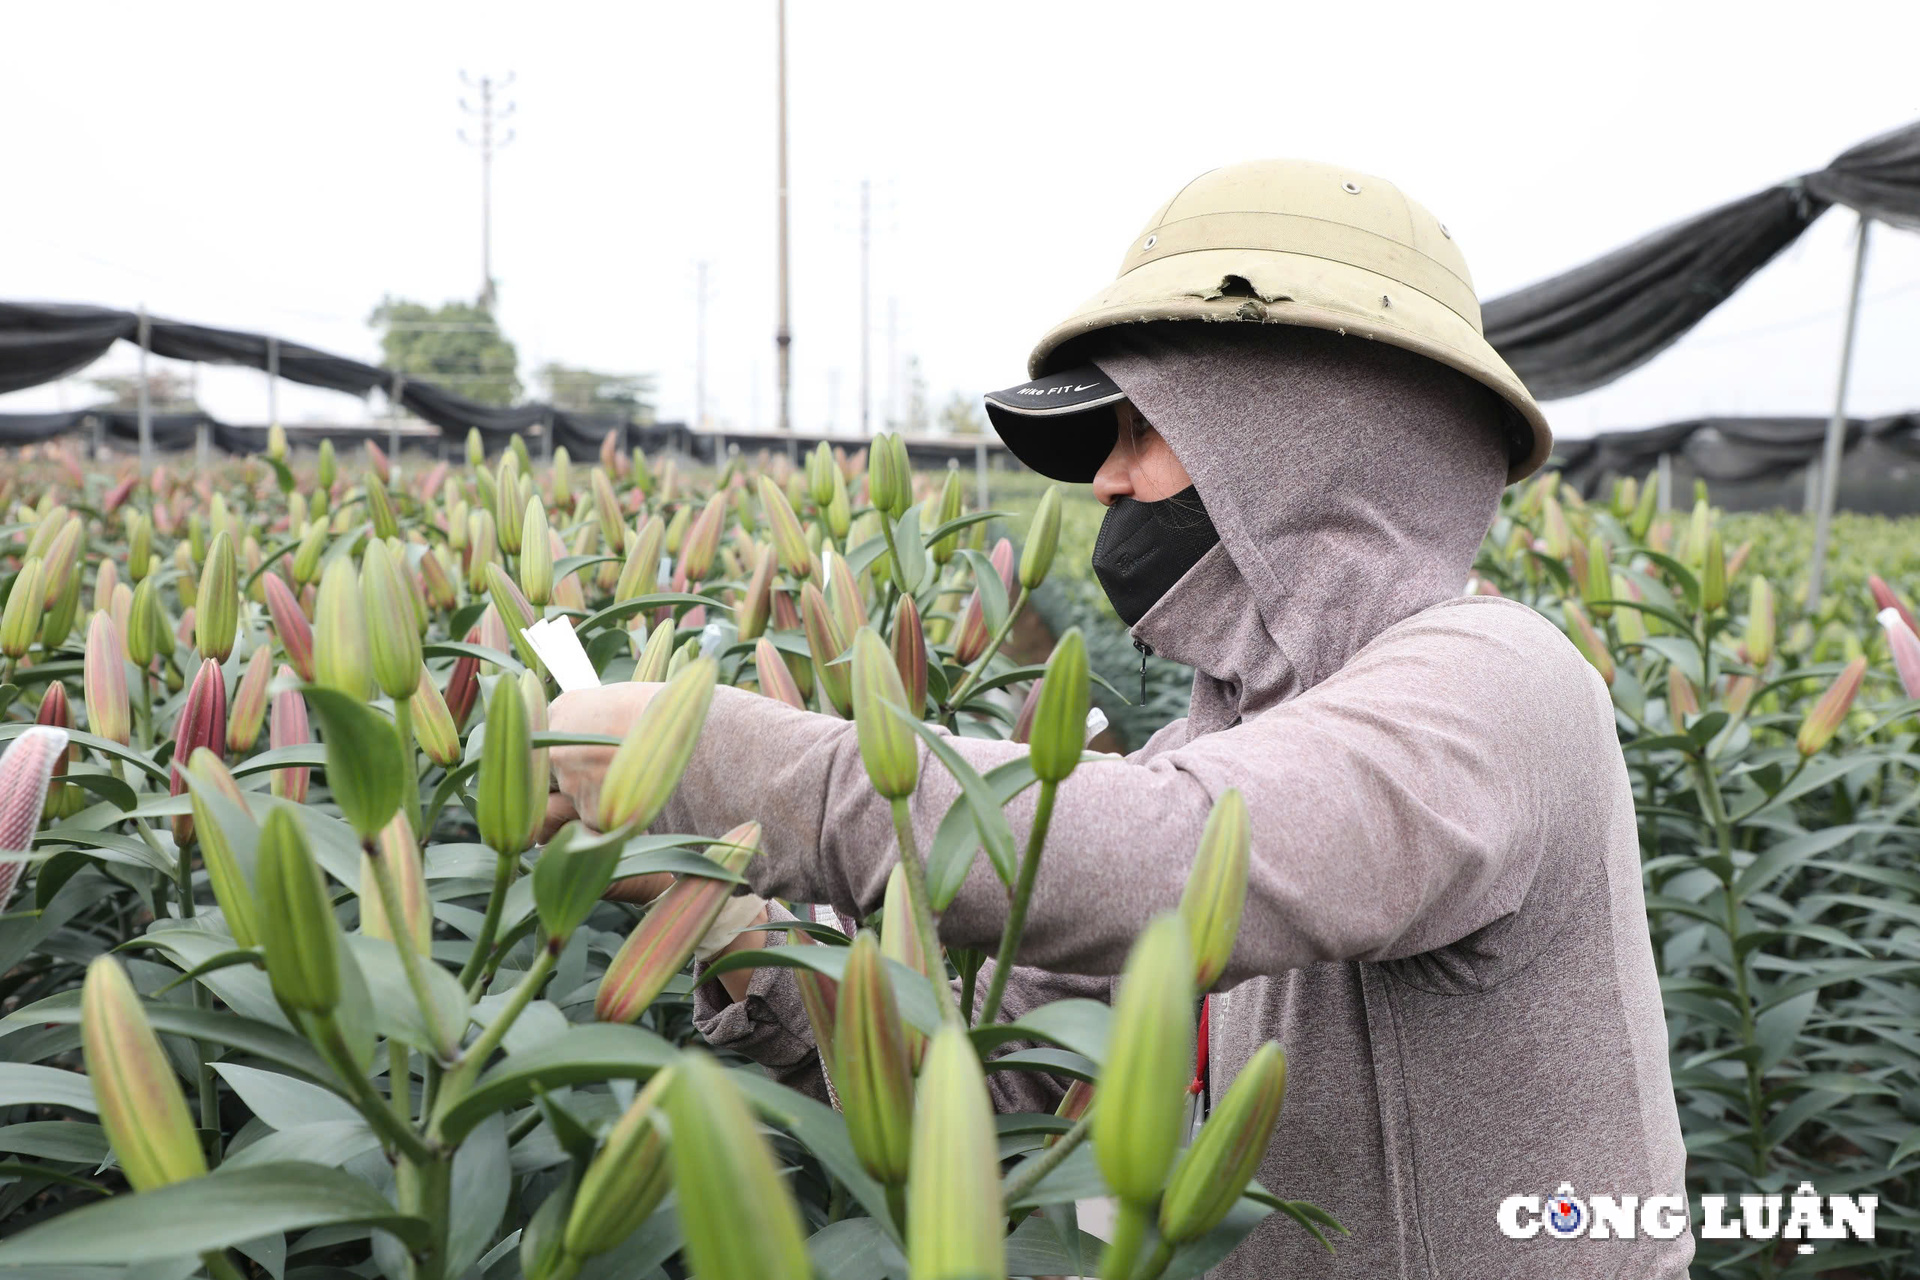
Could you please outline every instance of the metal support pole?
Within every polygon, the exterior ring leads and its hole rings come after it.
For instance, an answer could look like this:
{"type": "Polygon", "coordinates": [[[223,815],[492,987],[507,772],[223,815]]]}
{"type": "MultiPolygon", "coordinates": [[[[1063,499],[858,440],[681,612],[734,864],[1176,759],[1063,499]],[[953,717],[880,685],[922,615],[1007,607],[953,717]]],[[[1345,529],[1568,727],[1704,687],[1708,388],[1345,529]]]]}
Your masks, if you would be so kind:
{"type": "Polygon", "coordinates": [[[778,278],[778,326],[776,332],[779,402],[779,430],[792,432],[790,348],[788,194],[786,47],[785,0],[776,0],[777,26],[777,128],[778,278]]]}
{"type": "Polygon", "coordinates": [[[138,370],[137,411],[140,469],[142,476],[151,474],[153,463],[152,420],[149,384],[148,360],[150,344],[150,325],[144,302],[139,307],[137,336],[140,350],[138,370]]]}
{"type": "Polygon", "coordinates": [[[268,422],[270,427],[278,423],[277,395],[277,386],[279,378],[279,345],[277,337],[268,336],[267,341],[268,410],[268,422]]]}
{"type": "Polygon", "coordinates": [[[389,446],[388,451],[390,462],[397,462],[400,448],[400,414],[406,379],[404,374],[396,374],[390,392],[389,446]]]}
{"type": "Polygon", "coordinates": [[[543,424],[542,451],[542,458],[544,463],[551,465],[553,458],[555,419],[553,412],[549,411],[544,417],[543,424]]]}
{"type": "Polygon", "coordinates": [[[1662,512],[1672,511],[1673,497],[1672,458],[1670,453],[1663,453],[1659,456],[1656,478],[1658,492],[1657,509],[1662,512]]]}
{"type": "Polygon", "coordinates": [[[202,413],[195,425],[195,445],[196,467],[203,472],[207,471],[211,464],[211,427],[209,421],[202,413]]]}
{"type": "Polygon", "coordinates": [[[701,261],[697,265],[696,304],[696,353],[694,430],[705,431],[708,424],[707,401],[707,262],[701,261]]]}
{"type": "Polygon", "coordinates": [[[1820,488],[1807,593],[1807,611],[1811,615],[1819,610],[1824,584],[1824,568],[1845,445],[1846,427],[1846,401],[1871,219],[1863,213],[1859,218],[1854,268],[1851,281],[1837,381],[1835,405],[1828,427],[1821,465],[1820,488]]]}
{"type": "Polygon", "coordinates": [[[871,415],[872,404],[870,290],[870,182],[863,178],[860,191],[860,253],[859,276],[860,298],[860,420],[861,436],[870,438],[873,434],[871,415]]]}
{"type": "Polygon", "coordinates": [[[988,450],[986,441],[982,438],[975,443],[975,458],[977,501],[977,510],[984,511],[989,508],[988,450]]]}

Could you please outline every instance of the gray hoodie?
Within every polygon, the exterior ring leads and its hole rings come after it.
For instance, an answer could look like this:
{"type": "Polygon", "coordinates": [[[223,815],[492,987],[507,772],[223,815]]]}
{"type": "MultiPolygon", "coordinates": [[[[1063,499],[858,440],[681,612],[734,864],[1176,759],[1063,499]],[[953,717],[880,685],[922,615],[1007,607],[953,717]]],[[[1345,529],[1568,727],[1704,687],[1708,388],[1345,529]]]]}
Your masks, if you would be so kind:
{"type": "MultiPolygon", "coordinates": [[[[1222,539],[1133,629],[1139,641],[1196,669],[1191,712],[1127,758],[1082,765],[1060,790],[1008,1009],[1107,991],[1141,925],[1176,903],[1207,811],[1228,786],[1246,795],[1254,839],[1243,927],[1211,1012],[1214,1097],[1263,1041],[1278,1040],[1289,1058],[1288,1099],[1258,1177],[1274,1193],[1327,1207],[1351,1232],[1331,1256],[1289,1220],[1270,1218],[1214,1273],[1222,1277],[1684,1277],[1693,1239],[1632,1235],[1511,1238],[1500,1230],[1502,1201],[1571,1189],[1576,1198],[1683,1196],[1684,1153],[1669,1076],[1662,1006],[1645,922],[1636,823],[1607,690],[1573,647],[1535,611],[1503,599],[1459,595],[1505,479],[1489,394],[1438,364],[1392,348],[1306,329],[1188,323],[1115,329],[1096,360],[1165,437],[1194,480],[1222,539]]],[[[887,807],[867,785],[851,724],[724,688],[661,829],[717,833],[751,817],[765,825],[764,853],[749,874],[758,893],[860,913],[877,908],[895,853],[887,807]]],[[[820,1077],[803,1009],[787,971],[761,970],[745,1000],[720,1007],[703,986],[697,1018],[709,1041],[747,1052],[785,1080],[818,1093],[820,1077]]],[[[1007,892],[981,860],[940,923],[947,944],[992,949],[1006,912],[1007,892]]],[[[936,762],[926,762],[912,812],[923,845],[958,791],[936,762]]],[[[992,1075],[1001,1110],[1050,1109],[1060,1088],[1045,1076],[992,1075]]],[[[955,738],[954,745],[981,771],[1024,750],[1014,744],[955,738]]],[[[1031,795],[1008,809],[1018,837],[1031,817],[1031,795]]]]}

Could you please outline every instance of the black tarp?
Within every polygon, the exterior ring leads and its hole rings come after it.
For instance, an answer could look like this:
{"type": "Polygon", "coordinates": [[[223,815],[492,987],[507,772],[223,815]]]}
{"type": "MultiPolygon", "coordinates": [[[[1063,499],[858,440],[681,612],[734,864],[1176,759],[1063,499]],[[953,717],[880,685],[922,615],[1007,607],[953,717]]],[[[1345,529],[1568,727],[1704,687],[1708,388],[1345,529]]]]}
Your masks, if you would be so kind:
{"type": "Polygon", "coordinates": [[[1842,154],[1827,168],[1730,203],[1654,233],[1583,266],[1487,302],[1482,308],[1485,336],[1539,399],[1557,399],[1600,387],[1639,366],[1682,336],[1802,233],[1831,204],[1845,204],[1874,219],[1920,228],[1920,123],[1916,123],[1865,142],[1842,154]]]}

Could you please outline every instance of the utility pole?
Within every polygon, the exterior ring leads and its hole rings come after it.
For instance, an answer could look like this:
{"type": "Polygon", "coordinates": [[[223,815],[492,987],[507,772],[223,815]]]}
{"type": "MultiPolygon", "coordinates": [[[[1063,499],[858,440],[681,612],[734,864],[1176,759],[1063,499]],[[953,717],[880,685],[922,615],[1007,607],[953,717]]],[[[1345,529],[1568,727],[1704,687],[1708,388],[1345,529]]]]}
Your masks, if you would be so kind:
{"type": "Polygon", "coordinates": [[[777,38],[777,91],[778,315],[775,339],[776,343],[780,431],[792,432],[790,347],[788,193],[786,44],[785,0],[776,0],[777,38]]]}
{"type": "Polygon", "coordinates": [[[860,190],[860,252],[859,275],[860,299],[860,381],[861,385],[860,420],[861,435],[870,438],[873,434],[871,418],[872,388],[871,368],[870,267],[870,181],[863,178],[860,190]]]}
{"type": "Polygon", "coordinates": [[[890,429],[900,429],[900,373],[898,349],[898,298],[891,295],[888,302],[887,377],[887,421],[890,429]]]}
{"type": "Polygon", "coordinates": [[[704,431],[707,427],[706,387],[707,357],[707,261],[700,261],[697,265],[696,306],[696,373],[694,431],[704,431]]]}
{"type": "Polygon", "coordinates": [[[478,301],[481,308],[491,314],[496,299],[491,262],[491,167],[494,153],[514,141],[514,131],[508,127],[496,138],[495,126],[513,115],[516,105],[510,101],[496,107],[496,94],[502,94],[513,83],[514,75],[510,72],[499,82],[486,75],[474,80],[462,71],[462,82],[470,88],[477,88],[480,104],[477,109],[463,97],[460,101],[461,108],[479,120],[477,140],[463,128],[458,132],[462,141],[478,149],[481,157],[481,237],[483,281],[478,301]]]}
{"type": "Polygon", "coordinates": [[[1825,566],[1847,431],[1846,405],[1871,218],[1863,212],[1859,215],[1855,256],[1843,333],[1834,407],[1827,430],[1819,470],[1819,487],[1806,607],[1810,614],[1818,614],[1824,588],[1825,566]]]}

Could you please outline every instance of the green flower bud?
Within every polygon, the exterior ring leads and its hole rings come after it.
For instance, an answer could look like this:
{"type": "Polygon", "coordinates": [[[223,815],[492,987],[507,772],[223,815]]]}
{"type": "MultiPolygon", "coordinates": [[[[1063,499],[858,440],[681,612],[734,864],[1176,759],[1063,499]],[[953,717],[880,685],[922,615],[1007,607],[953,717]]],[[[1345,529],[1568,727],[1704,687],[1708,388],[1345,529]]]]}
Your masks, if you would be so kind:
{"type": "Polygon", "coordinates": [[[259,909],[254,890],[234,851],[233,843],[210,802],[210,792],[216,792],[245,813],[243,795],[228,769],[214,752],[202,747],[194,749],[187,767],[195,832],[212,891],[235,941],[240,947],[253,947],[260,943],[259,909]]]}
{"type": "Polygon", "coordinates": [[[331,440],[323,437],[318,449],[317,474],[319,489],[330,492],[337,478],[337,466],[334,449],[331,440]]]}
{"type": "Polygon", "coordinates": [[[498,554],[494,521],[490,510],[474,510],[469,516],[468,527],[469,556],[467,579],[469,590],[474,592],[487,591],[489,582],[487,570],[496,563],[498,554]]]}
{"type": "Polygon", "coordinates": [[[1569,634],[1575,645],[1600,674],[1604,682],[1611,686],[1617,673],[1613,659],[1605,641],[1577,605],[1571,599],[1563,602],[1563,612],[1571,626],[1569,634]]]}
{"type": "MultiPolygon", "coordinates": [[[[157,653],[171,653],[173,645],[171,631],[161,611],[156,579],[148,577],[141,580],[134,592],[129,611],[127,632],[125,638],[129,659],[144,672],[157,653]]],[[[5,622],[0,619],[0,639],[5,635],[5,622]]],[[[0,643],[0,651],[4,651],[4,643],[0,643]]]]}
{"type": "Polygon", "coordinates": [[[1286,1059],[1277,1042],[1263,1043],[1235,1079],[1173,1171],[1160,1207],[1159,1225],[1163,1239],[1177,1245],[1202,1237],[1222,1222],[1251,1181],[1269,1147],[1285,1095],[1286,1059]]]}
{"type": "Polygon", "coordinates": [[[634,682],[658,682],[666,680],[675,649],[676,631],[671,621],[663,621],[650,635],[637,659],[633,677],[634,682]]]}
{"type": "Polygon", "coordinates": [[[1808,711],[1797,734],[1796,745],[1801,757],[1814,756],[1831,741],[1844,721],[1861,686],[1867,666],[1867,659],[1862,655],[1851,660],[1831,685],[1808,711]]]}
{"type": "Polygon", "coordinates": [[[371,696],[373,677],[369,652],[366,616],[358,576],[351,561],[342,555],[328,565],[322,578],[315,607],[314,650],[313,664],[317,684],[333,687],[363,701],[371,696]]]}
{"type": "Polygon", "coordinates": [[[16,660],[24,656],[32,646],[41,626],[45,609],[45,567],[43,559],[28,559],[15,578],[4,609],[0,614],[0,654],[16,660]]]}
{"type": "Polygon", "coordinates": [[[606,545],[612,554],[620,554],[626,550],[626,528],[623,515],[607,469],[600,467],[591,472],[590,483],[594,499],[595,513],[606,545]]]}
{"type": "Polygon", "coordinates": [[[844,542],[851,524],[851,506],[844,475],[836,466],[830,475],[834,488],[833,494],[824,511],[825,525],[834,538],[844,542]]]}
{"type": "Polygon", "coordinates": [[[649,517],[632,540],[614,592],[615,602],[650,594],[656,590],[667,530],[666,524],[657,514],[649,517]]]}
{"type": "Polygon", "coordinates": [[[136,1192],[149,1191],[208,1173],[198,1134],[171,1065],[119,960],[102,954],[89,963],[82,989],[81,1028],[87,1074],[97,1104],[99,1119],[126,1178],[136,1192]]]}
{"type": "Polygon", "coordinates": [[[424,664],[419,669],[417,684],[411,702],[414,734],[419,747],[436,764],[449,769],[462,760],[462,745],[458,730],[446,701],[424,664]]]}
{"type": "Polygon", "coordinates": [[[74,572],[68,576],[59,595],[50,601],[43,614],[39,639],[43,650],[50,651],[66,643],[77,617],[82,585],[80,573],[74,572]]]}
{"type": "Polygon", "coordinates": [[[261,935],[270,981],[276,998],[288,1008],[311,1013],[328,1013],[338,1004],[340,993],[338,925],[323,877],[292,810],[275,805],[262,825],[256,859],[261,935]]]}
{"type": "Polygon", "coordinates": [[[760,693],[804,711],[805,701],[786,664],[784,657],[771,641],[762,636],[758,641],[755,650],[756,675],[760,693]]]}
{"type": "Polygon", "coordinates": [[[653,695],[607,766],[602,782],[597,826],[604,832],[630,826],[645,828],[666,804],[689,763],[711,703],[718,674],[717,663],[704,656],[693,659],[686,668],[653,695]]]}
{"type": "Polygon", "coordinates": [[[127,560],[129,577],[136,585],[145,580],[151,567],[152,522],[144,513],[135,510],[127,512],[126,527],[128,542],[127,560]]]}
{"type": "Polygon", "coordinates": [[[411,595],[404,580],[405,570],[383,542],[373,538],[366,547],[360,574],[368,650],[373,678],[382,692],[398,701],[410,697],[417,686],[422,660],[422,645],[411,595]]]}
{"type": "Polygon", "coordinates": [[[809,494],[815,506],[824,508],[831,499],[833,491],[831,472],[837,468],[830,445],[823,439],[808,457],[806,472],[809,494]]]}
{"type": "Polygon", "coordinates": [[[679,568],[690,588],[710,576],[718,549],[725,513],[726,491],[722,490],[713,494],[686,530],[681,547],[679,568]]]}
{"type": "Polygon", "coordinates": [[[1091,1131],[1097,1163],[1108,1185],[1121,1200],[1139,1206],[1153,1204],[1181,1145],[1186,1105],[1186,1086],[1194,1059],[1194,966],[1184,924],[1175,913],[1157,916],[1141,933],[1127,961],[1116,995],[1107,1059],[1099,1080],[1091,1131]]]}
{"type": "Polygon", "coordinates": [[[893,519],[900,519],[913,502],[913,475],[911,462],[903,434],[891,432],[886,438],[885,448],[890,452],[896,480],[892,501],[885,509],[893,519]]]}
{"type": "MultiPolygon", "coordinates": [[[[958,468],[949,468],[941,491],[934,528],[940,527],[960,517],[963,512],[964,489],[958,468]]],[[[931,546],[930,553],[935,563],[943,566],[951,560],[958,547],[960,533],[956,531],[942,536],[931,546]]]]}
{"type": "Polygon", "coordinates": [[[688,1053],[664,1098],[673,1138],[670,1144],[677,1207],[692,1272],[706,1280],[808,1280],[813,1275],[800,1216],[775,1159],[738,1090],[721,1067],[706,1053],[688,1053]]]}
{"type": "Polygon", "coordinates": [[[1042,783],[1063,781],[1076,768],[1084,747],[1090,698],[1089,670],[1083,634],[1076,626],[1060,637],[1048,662],[1030,733],[1031,760],[1036,775],[1042,783]]]}
{"type": "Polygon", "coordinates": [[[524,512],[519,563],[519,581],[529,603],[537,608],[543,607],[552,599],[554,586],[554,564],[547,517],[539,498],[535,496],[529,500],[524,512]]]}
{"type": "Polygon", "coordinates": [[[208,536],[205,521],[197,510],[190,514],[188,524],[187,552],[193,564],[197,565],[205,563],[208,536]]]}
{"type": "Polygon", "coordinates": [[[912,729],[895,712],[905,710],[907,697],[891,653],[872,629],[864,626],[856,633],[852,647],[852,695],[858,742],[863,764],[876,791],[888,801],[910,796],[917,785],[920,768],[918,741],[912,729]]]}
{"type": "Polygon", "coordinates": [[[1046,578],[1057,549],[1061,520],[1061,501],[1059,485],[1050,485],[1041,500],[1029,525],[1019,564],[1019,583],[1030,591],[1038,587],[1046,578]]]}
{"type": "Polygon", "coordinates": [[[903,1185],[908,1177],[914,1109],[913,1068],[886,963],[875,935],[863,929],[853,941],[840,985],[833,1053],[832,1076],[854,1149],[868,1173],[885,1184],[903,1185]]]}
{"type": "MultiPolygon", "coordinates": [[[[629,1023],[637,1019],[675,976],[685,968],[702,938],[713,926],[733,890],[731,881],[683,874],[654,903],[609,964],[595,998],[595,1016],[599,1021],[629,1023]]],[[[706,852],[724,870],[737,876],[758,852],[762,836],[760,824],[749,822],[731,831],[706,852]]]]}
{"type": "Polygon", "coordinates": [[[267,456],[276,461],[284,461],[288,452],[288,439],[284,427],[276,421],[269,425],[267,440],[267,456]]]}
{"type": "Polygon", "coordinates": [[[667,1147],[662,1124],[661,1101],[676,1076],[675,1067],[666,1067],[655,1073],[604,1138],[582,1177],[573,1199],[564,1234],[565,1253],[583,1259],[605,1253],[622,1243],[658,1208],[671,1184],[667,1147]]]}
{"type": "MultiPolygon", "coordinates": [[[[871,507],[892,517],[897,507],[903,511],[905,506],[898,501],[900,489],[905,478],[899,470],[895,456],[888,446],[891,437],[889,433],[882,433],[875,437],[869,448],[868,465],[868,500],[871,507]]],[[[823,476],[828,489],[827,497],[831,497],[831,477],[823,476]]],[[[816,502],[824,503],[816,487],[816,502]]]]}
{"type": "Polygon", "coordinates": [[[1238,788],[1229,788],[1219,795],[1206,822],[1180,904],[1180,914],[1185,920],[1196,963],[1194,986],[1201,991],[1209,990],[1225,970],[1237,938],[1246,897],[1250,860],[1250,834],[1246,802],[1238,788]]]}
{"type": "Polygon", "coordinates": [[[117,628],[108,613],[96,611],[90,621],[84,655],[83,682],[89,730],[97,735],[127,746],[130,740],[130,702],[125,668],[126,657],[117,628]]]}
{"type": "Polygon", "coordinates": [[[378,539],[394,538],[399,536],[398,524],[384,484],[378,481],[376,477],[369,476],[365,488],[368,511],[374,537],[378,539]]]}
{"type": "Polygon", "coordinates": [[[520,477],[514,454],[503,455],[496,477],[495,486],[494,512],[496,535],[501,551],[508,555],[518,555],[520,548],[523,529],[524,503],[520,499],[520,477]]]}
{"type": "Polygon", "coordinates": [[[487,569],[487,585],[496,613],[504,625],[515,651],[528,667],[536,671],[544,670],[535,652],[524,636],[525,629],[536,621],[538,616],[532,606],[521,593],[517,584],[498,564],[488,564],[487,569]]]}
{"type": "Polygon", "coordinates": [[[1717,610],[1726,603],[1728,582],[1727,565],[1721,531],[1715,526],[1708,535],[1702,558],[1701,588],[1702,608],[1708,611],[1717,610]]]}
{"type": "Polygon", "coordinates": [[[764,632],[771,613],[774,575],[777,563],[774,549],[769,546],[756,549],[752,574],[735,616],[738,628],[738,639],[743,641],[756,639],[764,632]]]}
{"type": "Polygon", "coordinates": [[[312,582],[319,576],[322,558],[328,542],[328,528],[325,520],[316,520],[305,528],[293,557],[292,572],[295,583],[304,586],[312,582]]]}
{"type": "Polygon", "coordinates": [[[484,439],[477,427],[469,429],[465,443],[465,455],[469,466],[478,468],[484,465],[486,457],[484,439]]]}
{"type": "Polygon", "coordinates": [[[805,577],[810,570],[811,564],[804,529],[786,497],[770,477],[763,475],[759,479],[759,494],[766,514],[774,548],[778,553],[781,567],[793,577],[805,577]]]}
{"type": "Polygon", "coordinates": [[[1756,668],[1764,668],[1769,662],[1774,650],[1776,625],[1773,592],[1769,581],[1764,577],[1756,577],[1750,589],[1748,617],[1745,639],[1748,661],[1756,668]]]}
{"type": "Polygon", "coordinates": [[[963,1028],[948,1023],[933,1037],[922,1069],[912,1129],[912,1153],[907,1207],[909,1267],[914,1280],[965,1280],[1006,1275],[1005,1216],[1001,1193],[998,1141],[992,1106],[976,1051],[963,1028]]]}
{"type": "MultiPolygon", "coordinates": [[[[396,813],[378,835],[374,846],[393,880],[407,938],[416,954],[427,956],[431,951],[433,926],[432,901],[425,882],[423,860],[406,813],[396,813]]],[[[395,931],[379,889],[373,856],[363,849],[359,895],[362,935],[396,942],[395,931]]]]}
{"type": "Polygon", "coordinates": [[[1596,533],[1589,538],[1585,550],[1585,573],[1581,582],[1576,584],[1582,597],[1587,603],[1596,617],[1605,618],[1611,614],[1612,569],[1609,560],[1608,544],[1596,533]]]}
{"type": "Polygon", "coordinates": [[[529,714],[517,679],[504,676],[497,681],[487,705],[486,726],[476,790],[476,819],[482,842],[501,856],[517,855],[528,847],[545,809],[546,794],[534,794],[534,767],[529,714]]]}

